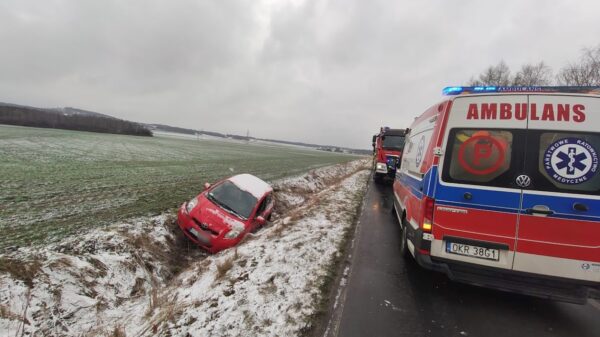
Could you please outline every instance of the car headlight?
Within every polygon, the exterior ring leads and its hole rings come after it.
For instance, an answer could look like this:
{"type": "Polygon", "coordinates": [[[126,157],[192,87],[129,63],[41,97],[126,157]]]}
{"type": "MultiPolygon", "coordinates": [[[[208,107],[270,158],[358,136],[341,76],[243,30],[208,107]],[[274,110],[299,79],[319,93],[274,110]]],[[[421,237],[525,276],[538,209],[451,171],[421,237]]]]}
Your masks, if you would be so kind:
{"type": "Polygon", "coordinates": [[[377,169],[380,170],[387,170],[387,165],[384,163],[379,163],[378,161],[377,165],[377,169]]]}
{"type": "Polygon", "coordinates": [[[227,239],[234,239],[236,238],[244,231],[245,227],[242,223],[236,223],[232,225],[230,230],[224,237],[227,239]]]}
{"type": "Polygon", "coordinates": [[[195,208],[198,202],[197,197],[195,197],[189,201],[186,205],[186,210],[188,214],[195,208]]]}

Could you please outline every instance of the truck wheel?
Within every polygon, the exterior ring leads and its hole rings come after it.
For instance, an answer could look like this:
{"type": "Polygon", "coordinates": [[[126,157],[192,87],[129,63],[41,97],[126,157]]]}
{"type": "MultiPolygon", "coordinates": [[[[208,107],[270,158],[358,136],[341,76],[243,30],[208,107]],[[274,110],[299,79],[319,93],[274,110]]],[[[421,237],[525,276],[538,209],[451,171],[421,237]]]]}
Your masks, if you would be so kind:
{"type": "Polygon", "coordinates": [[[373,178],[376,183],[380,183],[382,180],[382,175],[378,173],[374,173],[373,176],[373,178]]]}

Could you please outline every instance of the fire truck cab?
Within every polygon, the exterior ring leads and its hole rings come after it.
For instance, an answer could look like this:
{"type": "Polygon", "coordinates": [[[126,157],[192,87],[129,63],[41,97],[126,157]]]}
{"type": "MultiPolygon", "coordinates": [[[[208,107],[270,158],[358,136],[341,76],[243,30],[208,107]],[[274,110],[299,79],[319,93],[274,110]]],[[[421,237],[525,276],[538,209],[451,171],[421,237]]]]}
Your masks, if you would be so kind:
{"type": "Polygon", "coordinates": [[[373,152],[373,163],[374,173],[373,175],[375,180],[380,180],[387,176],[391,178],[395,176],[397,167],[399,164],[401,159],[405,141],[405,137],[407,130],[403,129],[391,129],[388,127],[382,127],[379,133],[373,136],[372,140],[373,152]]]}
{"type": "Polygon", "coordinates": [[[452,280],[503,290],[576,303],[585,303],[589,297],[598,297],[600,287],[600,87],[449,87],[443,90],[449,98],[429,108],[413,122],[393,187],[395,212],[402,228],[402,252],[413,256],[422,267],[445,273],[452,280]]]}

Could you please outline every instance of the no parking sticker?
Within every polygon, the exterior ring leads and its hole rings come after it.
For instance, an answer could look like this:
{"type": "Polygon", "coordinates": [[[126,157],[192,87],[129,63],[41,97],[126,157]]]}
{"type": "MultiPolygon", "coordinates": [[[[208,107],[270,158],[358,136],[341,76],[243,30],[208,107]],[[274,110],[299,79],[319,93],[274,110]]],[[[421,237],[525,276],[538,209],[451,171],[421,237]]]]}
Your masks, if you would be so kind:
{"type": "Polygon", "coordinates": [[[469,173],[476,175],[486,175],[497,171],[504,163],[506,147],[497,139],[493,137],[485,135],[471,137],[462,144],[459,149],[458,158],[460,166],[469,173]],[[497,160],[493,160],[495,154],[497,160]]]}
{"type": "Polygon", "coordinates": [[[570,137],[558,140],[551,144],[545,152],[543,161],[545,170],[551,178],[560,183],[570,185],[575,185],[583,183],[591,179],[598,172],[598,155],[596,149],[590,144],[582,139],[570,137]]]}

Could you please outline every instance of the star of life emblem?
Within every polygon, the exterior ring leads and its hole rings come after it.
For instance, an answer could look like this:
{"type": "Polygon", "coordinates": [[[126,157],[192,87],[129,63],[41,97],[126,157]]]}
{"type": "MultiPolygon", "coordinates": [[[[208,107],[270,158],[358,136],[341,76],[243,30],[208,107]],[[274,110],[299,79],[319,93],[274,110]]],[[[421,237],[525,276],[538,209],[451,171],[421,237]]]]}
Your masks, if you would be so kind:
{"type": "Polygon", "coordinates": [[[545,152],[543,161],[544,167],[548,175],[554,180],[562,184],[573,185],[584,183],[592,178],[598,170],[598,157],[597,152],[594,147],[583,139],[573,138],[563,138],[552,143],[545,152]]]}

